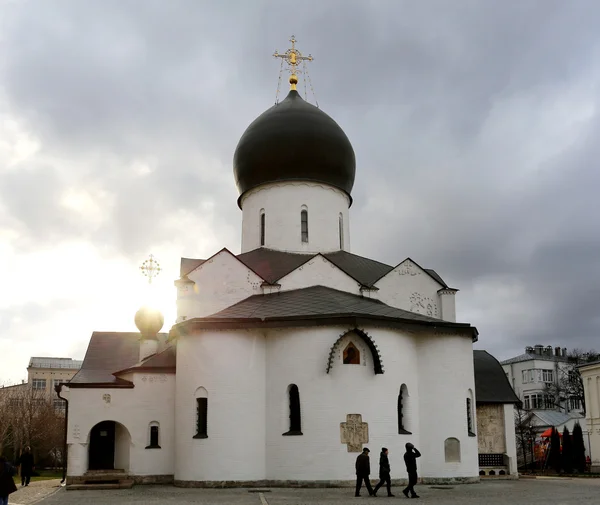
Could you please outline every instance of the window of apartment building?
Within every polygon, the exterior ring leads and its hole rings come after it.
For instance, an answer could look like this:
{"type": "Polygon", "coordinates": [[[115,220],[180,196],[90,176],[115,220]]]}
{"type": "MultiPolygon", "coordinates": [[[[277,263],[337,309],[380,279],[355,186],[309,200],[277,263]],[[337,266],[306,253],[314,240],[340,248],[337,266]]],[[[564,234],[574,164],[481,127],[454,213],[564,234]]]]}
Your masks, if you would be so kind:
{"type": "Polygon", "coordinates": [[[547,382],[553,382],[554,379],[553,370],[537,369],[522,370],[522,383],[547,382]]]}
{"type": "Polygon", "coordinates": [[[525,395],[524,398],[524,409],[552,409],[555,407],[554,403],[554,399],[551,395],[539,393],[533,393],[535,394],[525,395]]]}
{"type": "Polygon", "coordinates": [[[32,382],[32,386],[34,390],[42,390],[46,389],[46,379],[44,379],[34,378],[32,382]]]}
{"type": "Polygon", "coordinates": [[[543,374],[542,373],[543,382],[553,382],[554,378],[553,374],[553,370],[542,370],[543,374]]]}
{"type": "Polygon", "coordinates": [[[53,391],[55,387],[62,382],[66,382],[64,380],[60,379],[53,379],[53,391]]]}
{"type": "Polygon", "coordinates": [[[576,397],[570,397],[568,400],[568,407],[570,411],[573,410],[580,410],[582,407],[581,399],[576,397]]]}
{"type": "Polygon", "coordinates": [[[66,408],[66,402],[60,399],[54,399],[53,401],[53,405],[55,412],[60,413],[64,413],[66,408]]]}

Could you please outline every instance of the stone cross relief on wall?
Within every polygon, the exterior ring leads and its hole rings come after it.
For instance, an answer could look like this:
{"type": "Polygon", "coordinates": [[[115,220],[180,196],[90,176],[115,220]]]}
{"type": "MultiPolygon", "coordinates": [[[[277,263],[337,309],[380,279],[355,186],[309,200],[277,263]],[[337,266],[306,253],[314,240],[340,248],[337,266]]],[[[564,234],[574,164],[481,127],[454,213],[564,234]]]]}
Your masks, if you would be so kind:
{"type": "Polygon", "coordinates": [[[341,443],[347,445],[347,452],[362,452],[362,445],[369,442],[368,433],[368,424],[362,422],[362,415],[358,414],[348,414],[346,417],[346,422],[340,423],[340,427],[341,443]]]}

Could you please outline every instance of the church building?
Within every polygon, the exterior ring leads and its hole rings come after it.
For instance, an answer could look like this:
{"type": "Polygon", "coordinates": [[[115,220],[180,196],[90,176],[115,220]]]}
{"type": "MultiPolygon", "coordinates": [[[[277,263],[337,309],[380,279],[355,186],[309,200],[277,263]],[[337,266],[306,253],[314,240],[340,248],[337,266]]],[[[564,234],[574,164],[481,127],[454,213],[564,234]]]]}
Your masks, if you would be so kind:
{"type": "Polygon", "coordinates": [[[232,159],[242,219],[241,253],[223,249],[204,259],[182,258],[177,288],[177,323],[166,333],[160,333],[164,321],[159,313],[142,308],[135,317],[140,333],[93,333],[80,372],[58,393],[68,401],[68,485],[101,481],[100,475],[122,474],[124,481],[174,483],[179,486],[342,485],[355,481],[355,459],[365,446],[371,450],[372,478],[377,478],[377,456],[382,446],[389,448],[393,478],[407,478],[402,458],[407,441],[420,450],[419,475],[425,482],[473,482],[479,480],[479,469],[473,352],[478,333],[475,327],[455,320],[455,290],[438,273],[406,257],[393,266],[351,253],[350,214],[356,166],[354,149],[341,127],[325,112],[304,100],[296,90],[296,65],[304,58],[294,46],[283,55],[292,69],[289,95],[257,117],[242,135],[232,159]]]}

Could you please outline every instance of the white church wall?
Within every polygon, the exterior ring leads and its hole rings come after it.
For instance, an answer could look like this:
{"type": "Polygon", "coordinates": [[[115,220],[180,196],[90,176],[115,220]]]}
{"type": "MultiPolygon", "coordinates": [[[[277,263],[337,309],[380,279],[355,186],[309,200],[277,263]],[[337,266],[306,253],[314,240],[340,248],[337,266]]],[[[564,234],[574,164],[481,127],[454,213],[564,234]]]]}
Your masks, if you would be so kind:
{"type": "MultiPolygon", "coordinates": [[[[422,436],[420,449],[423,455],[420,462],[421,476],[432,478],[442,476],[460,478],[465,477],[470,478],[478,476],[478,450],[477,437],[468,435],[466,400],[475,387],[471,336],[449,335],[443,336],[434,334],[422,335],[418,338],[418,352],[419,402],[422,436]],[[460,443],[460,462],[446,462],[444,451],[445,439],[456,438],[460,443]]],[[[476,409],[472,407],[473,426],[477,426],[476,409]]]]}
{"type": "Polygon", "coordinates": [[[506,450],[506,454],[508,457],[508,470],[510,475],[518,475],[517,460],[516,435],[514,425],[515,427],[515,419],[514,404],[503,404],[506,450]]]}
{"type": "Polygon", "coordinates": [[[350,252],[349,213],[349,198],[344,192],[328,185],[308,182],[283,182],[259,186],[246,194],[241,203],[243,211],[242,224],[242,240],[241,249],[242,253],[261,247],[260,238],[260,213],[264,209],[265,216],[265,247],[290,252],[301,252],[310,253],[335,251],[340,249],[339,220],[341,214],[343,225],[343,249],[350,252]],[[304,207],[308,212],[308,242],[301,242],[301,211],[304,207]]]}
{"type": "Polygon", "coordinates": [[[345,422],[347,414],[361,414],[363,422],[368,423],[369,442],[363,445],[371,448],[373,475],[375,479],[379,451],[384,446],[389,449],[395,477],[405,476],[402,459],[405,443],[409,441],[419,445],[419,426],[417,370],[418,358],[413,337],[405,333],[379,328],[365,328],[379,347],[385,371],[384,375],[375,375],[372,355],[361,339],[347,336],[336,349],[334,363],[330,373],[325,372],[331,346],[350,328],[340,327],[269,330],[267,341],[267,478],[285,480],[352,480],[355,476],[354,464],[358,452],[348,452],[347,445],[340,443],[340,423],[345,422]],[[286,394],[288,384],[296,384],[299,388],[303,436],[281,436],[288,428],[289,409],[286,394]],[[410,397],[408,403],[413,402],[417,408],[409,408],[405,413],[414,429],[413,435],[398,435],[397,401],[401,384],[406,384],[410,397]],[[361,353],[361,365],[343,365],[341,353],[351,338],[361,353]]]}
{"type": "Polygon", "coordinates": [[[228,251],[223,250],[191,272],[188,277],[195,285],[188,284],[178,290],[177,308],[178,307],[177,321],[199,317],[204,317],[224,309],[250,296],[261,293],[261,286],[263,279],[253,272],[228,251]]]}
{"type": "MultiPolygon", "coordinates": [[[[442,286],[408,258],[374,284],[379,288],[378,299],[391,306],[441,319],[442,315],[440,297],[437,292],[442,286]]],[[[449,320],[455,320],[451,313],[445,317],[449,320]]]]}
{"type": "Polygon", "coordinates": [[[326,258],[322,256],[315,256],[306,263],[282,278],[278,282],[281,286],[280,291],[299,289],[313,286],[320,285],[355,294],[360,296],[360,284],[354,279],[341,270],[326,258]]]}
{"type": "Polygon", "coordinates": [[[177,345],[176,432],[176,455],[175,481],[260,480],[265,476],[265,341],[263,335],[244,330],[236,331],[203,331],[198,334],[180,338],[177,345]],[[196,432],[196,410],[195,391],[201,387],[207,390],[208,406],[207,438],[193,439],[196,432]]]}
{"type": "Polygon", "coordinates": [[[174,448],[175,374],[161,374],[133,373],[134,389],[70,388],[69,395],[69,414],[67,438],[69,449],[68,476],[82,476],[88,469],[88,455],[90,430],[97,424],[103,421],[113,421],[117,422],[115,461],[117,468],[123,468],[133,475],[174,475],[174,448]],[[161,449],[145,449],[149,444],[149,425],[153,420],[161,425],[159,433],[161,449]]]}

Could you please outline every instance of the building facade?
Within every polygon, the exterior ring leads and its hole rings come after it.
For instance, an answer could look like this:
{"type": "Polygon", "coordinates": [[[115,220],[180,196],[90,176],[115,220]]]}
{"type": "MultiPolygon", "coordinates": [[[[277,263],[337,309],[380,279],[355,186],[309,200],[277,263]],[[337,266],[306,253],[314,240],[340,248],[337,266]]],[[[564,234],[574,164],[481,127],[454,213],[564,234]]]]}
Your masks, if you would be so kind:
{"type": "Polygon", "coordinates": [[[93,333],[81,370],[61,392],[69,401],[68,432],[68,485],[91,480],[95,470],[120,470],[134,482],[173,482],[179,486],[266,485],[348,485],[355,481],[355,457],[368,445],[375,455],[385,445],[395,457],[396,478],[407,479],[400,458],[408,441],[420,449],[419,474],[425,482],[476,482],[479,474],[473,347],[479,333],[471,324],[456,322],[455,290],[434,271],[407,257],[394,266],[351,253],[349,227],[356,159],[348,137],[332,118],[299,97],[292,75],[289,95],[252,122],[241,138],[234,154],[233,166],[242,217],[241,254],[224,249],[205,259],[182,258],[177,288],[177,321],[167,335],[159,334],[163,321],[158,313],[141,309],[135,317],[140,333],[93,333]]]}
{"type": "Polygon", "coordinates": [[[592,467],[591,472],[600,472],[600,361],[579,366],[579,368],[583,381],[586,405],[586,421],[589,437],[589,442],[588,455],[590,456],[592,467]]]}

